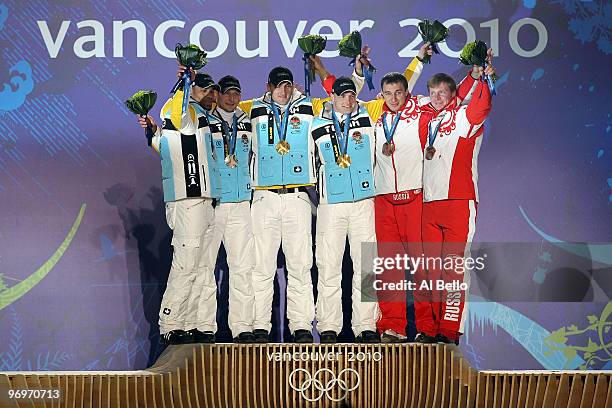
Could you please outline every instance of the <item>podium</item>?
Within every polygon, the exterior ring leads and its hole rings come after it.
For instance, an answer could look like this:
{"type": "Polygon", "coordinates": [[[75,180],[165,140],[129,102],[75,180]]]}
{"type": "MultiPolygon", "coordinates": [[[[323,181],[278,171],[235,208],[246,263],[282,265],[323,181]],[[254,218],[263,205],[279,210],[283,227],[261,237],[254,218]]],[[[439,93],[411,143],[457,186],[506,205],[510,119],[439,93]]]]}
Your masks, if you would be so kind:
{"type": "Polygon", "coordinates": [[[179,407],[244,408],[333,407],[397,408],[406,407],[568,407],[593,408],[612,407],[612,372],[606,371],[476,371],[468,364],[457,347],[450,345],[386,344],[338,344],[330,345],[308,344],[271,344],[255,345],[221,344],[211,345],[191,344],[168,347],[153,366],[147,370],[127,372],[78,372],[16,373],[0,374],[0,389],[60,389],[61,399],[27,400],[7,399],[5,391],[0,400],[1,407],[179,407]]]}

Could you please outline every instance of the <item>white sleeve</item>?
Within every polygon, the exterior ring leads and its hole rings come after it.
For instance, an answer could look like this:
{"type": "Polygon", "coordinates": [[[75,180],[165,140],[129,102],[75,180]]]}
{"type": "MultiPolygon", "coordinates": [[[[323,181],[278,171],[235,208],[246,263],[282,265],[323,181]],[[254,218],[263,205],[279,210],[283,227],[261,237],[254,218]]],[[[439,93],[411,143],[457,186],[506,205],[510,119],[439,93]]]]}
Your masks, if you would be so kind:
{"type": "Polygon", "coordinates": [[[359,95],[364,85],[365,81],[365,80],[364,76],[361,76],[357,74],[356,70],[353,70],[352,77],[353,82],[355,83],[356,89],[356,94],[359,95]]]}

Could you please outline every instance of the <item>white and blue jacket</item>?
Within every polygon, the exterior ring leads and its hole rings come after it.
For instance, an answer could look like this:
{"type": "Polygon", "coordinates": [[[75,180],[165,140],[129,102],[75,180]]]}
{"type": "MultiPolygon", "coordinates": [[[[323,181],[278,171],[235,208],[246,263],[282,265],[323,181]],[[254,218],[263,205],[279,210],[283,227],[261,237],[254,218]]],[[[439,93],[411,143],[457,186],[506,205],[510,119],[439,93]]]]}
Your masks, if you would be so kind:
{"type": "MultiPolygon", "coordinates": [[[[233,168],[227,166],[224,161],[226,152],[223,136],[223,119],[217,109],[217,107],[210,111],[208,116],[209,126],[213,142],[215,148],[217,165],[220,171],[221,177],[221,202],[235,202],[250,201],[252,192],[251,185],[251,178],[249,169],[251,150],[252,133],[251,121],[248,115],[238,108],[236,109],[237,123],[238,128],[234,153],[237,159],[237,166],[233,168]]],[[[231,131],[232,123],[227,123],[228,127],[231,131]]]]}
{"type": "Polygon", "coordinates": [[[159,152],[161,159],[164,201],[169,202],[189,198],[201,197],[208,198],[221,198],[221,179],[217,162],[213,158],[213,145],[206,112],[196,101],[191,100],[182,120],[183,127],[179,129],[175,128],[170,119],[170,102],[165,103],[160,115],[163,121],[161,128],[156,133],[152,139],[152,147],[159,152]]]}
{"type": "MultiPolygon", "coordinates": [[[[319,200],[320,204],[330,204],[346,202],[353,202],[375,196],[373,173],[375,148],[374,128],[367,111],[363,106],[359,105],[352,115],[346,153],[351,157],[351,165],[347,168],[341,168],[337,163],[337,157],[339,153],[334,147],[335,130],[332,115],[332,104],[327,102],[319,116],[313,121],[312,130],[312,136],[316,145],[319,165],[318,172],[319,179],[318,184],[319,200]]],[[[341,131],[344,123],[340,121],[341,131]]]]}
{"type": "Polygon", "coordinates": [[[286,135],[286,140],[290,145],[290,151],[285,155],[280,155],[276,150],[276,145],[280,140],[271,105],[271,98],[269,93],[260,98],[254,100],[250,114],[253,133],[251,171],[253,187],[268,187],[282,185],[303,185],[316,183],[314,143],[310,135],[311,126],[314,115],[311,98],[295,91],[289,104],[289,116],[286,135]]]}

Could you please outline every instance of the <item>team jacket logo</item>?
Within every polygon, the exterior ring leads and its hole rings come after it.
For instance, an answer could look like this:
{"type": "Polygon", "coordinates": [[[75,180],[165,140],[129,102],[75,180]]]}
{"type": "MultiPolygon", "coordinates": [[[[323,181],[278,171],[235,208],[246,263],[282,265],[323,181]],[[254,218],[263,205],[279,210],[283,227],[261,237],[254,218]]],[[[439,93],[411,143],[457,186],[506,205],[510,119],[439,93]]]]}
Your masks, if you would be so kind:
{"type": "Polygon", "coordinates": [[[359,131],[355,131],[352,135],[352,137],[355,142],[355,143],[360,144],[362,143],[362,135],[359,131]]]}
{"type": "MultiPolygon", "coordinates": [[[[415,98],[410,98],[407,102],[405,108],[401,112],[400,120],[407,122],[405,123],[409,123],[414,120],[418,119],[421,110],[415,98]]],[[[382,126],[382,119],[383,115],[381,115],[376,123],[378,126],[382,126]]]]}
{"type": "Polygon", "coordinates": [[[441,118],[442,122],[439,129],[439,136],[445,135],[449,135],[456,127],[456,110],[449,110],[445,112],[445,113],[442,119],[441,118]]]}
{"type": "Polygon", "coordinates": [[[401,119],[409,123],[413,120],[418,119],[421,110],[415,98],[410,98],[401,113],[401,119]]]}
{"type": "Polygon", "coordinates": [[[243,134],[241,138],[242,142],[245,146],[247,146],[249,141],[248,138],[249,137],[245,134],[243,134]]]}
{"type": "Polygon", "coordinates": [[[294,116],[290,118],[290,123],[293,129],[297,129],[300,127],[301,123],[300,119],[298,117],[294,116]]]}
{"type": "Polygon", "coordinates": [[[196,177],[197,168],[196,170],[195,158],[193,154],[189,154],[187,157],[188,161],[187,165],[188,171],[188,175],[189,185],[187,186],[198,186],[198,185],[196,177]]]}

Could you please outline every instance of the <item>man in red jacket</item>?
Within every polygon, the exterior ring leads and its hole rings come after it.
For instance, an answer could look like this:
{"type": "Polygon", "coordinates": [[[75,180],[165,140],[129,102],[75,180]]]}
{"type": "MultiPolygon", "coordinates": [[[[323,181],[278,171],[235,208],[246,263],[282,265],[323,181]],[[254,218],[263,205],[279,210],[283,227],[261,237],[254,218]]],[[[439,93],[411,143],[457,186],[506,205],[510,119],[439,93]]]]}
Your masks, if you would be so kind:
{"type": "MultiPolygon", "coordinates": [[[[385,103],[376,125],[376,162],[375,173],[376,196],[375,201],[376,233],[378,244],[378,255],[387,259],[406,254],[413,258],[421,257],[423,250],[422,245],[421,220],[423,201],[423,151],[427,138],[427,125],[437,114],[437,110],[433,107],[429,97],[419,96],[410,97],[407,82],[400,73],[389,73],[381,79],[382,94],[385,103]]],[[[381,290],[377,292],[382,316],[376,326],[381,333],[383,342],[392,342],[412,341],[415,337],[415,312],[412,307],[406,308],[406,292],[402,290],[381,290]]],[[[452,99],[454,106],[464,103],[473,90],[478,70],[473,70],[459,85],[452,99]]],[[[404,268],[387,269],[379,278],[386,283],[398,283],[406,278],[404,268]]]]}
{"type": "MultiPolygon", "coordinates": [[[[468,105],[458,106],[455,98],[456,88],[454,80],[446,74],[436,74],[428,82],[430,102],[426,107],[433,113],[433,119],[427,124],[423,168],[423,195],[422,236],[426,261],[438,259],[442,261],[429,263],[427,270],[417,269],[417,285],[425,280],[430,285],[429,289],[415,292],[415,310],[418,334],[417,341],[425,343],[441,342],[458,344],[465,318],[465,304],[469,279],[469,268],[464,268],[464,259],[470,256],[469,249],[474,233],[478,199],[477,180],[477,160],[484,130],[483,124],[491,109],[491,95],[487,82],[479,81],[468,105]]],[[[475,76],[480,80],[483,74],[492,75],[494,71],[490,66],[486,69],[474,68],[475,76]]]]}

